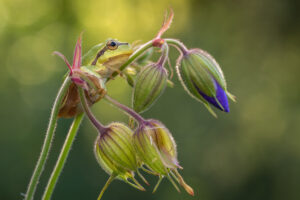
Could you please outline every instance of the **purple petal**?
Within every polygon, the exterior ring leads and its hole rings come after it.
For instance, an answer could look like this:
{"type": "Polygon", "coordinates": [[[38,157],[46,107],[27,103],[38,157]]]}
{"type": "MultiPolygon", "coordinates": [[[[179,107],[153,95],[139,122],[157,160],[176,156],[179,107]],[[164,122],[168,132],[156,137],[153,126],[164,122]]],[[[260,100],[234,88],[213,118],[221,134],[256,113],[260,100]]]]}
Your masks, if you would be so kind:
{"type": "Polygon", "coordinates": [[[229,106],[227,96],[225,92],[218,82],[216,81],[215,80],[216,92],[216,99],[215,97],[211,97],[206,95],[201,91],[199,89],[195,84],[197,90],[204,99],[208,101],[208,102],[216,107],[221,110],[227,112],[229,112],[229,106]],[[221,105],[221,106],[219,105],[220,103],[221,105]],[[217,101],[218,99],[218,103],[217,101]]]}

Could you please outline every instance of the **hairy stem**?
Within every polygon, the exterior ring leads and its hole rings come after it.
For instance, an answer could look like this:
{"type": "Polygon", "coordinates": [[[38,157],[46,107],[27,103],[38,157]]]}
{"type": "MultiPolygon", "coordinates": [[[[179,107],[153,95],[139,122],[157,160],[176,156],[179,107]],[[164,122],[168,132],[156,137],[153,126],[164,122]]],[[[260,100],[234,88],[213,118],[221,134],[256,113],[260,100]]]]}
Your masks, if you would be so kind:
{"type": "Polygon", "coordinates": [[[75,137],[79,128],[81,122],[84,116],[84,114],[82,113],[78,115],[77,115],[74,120],[70,128],[67,136],[61,151],[59,157],[57,161],[54,169],[49,180],[46,188],[43,195],[43,200],[48,200],[50,199],[57,181],[60,174],[62,170],[67,158],[72,145],[75,137]]]}
{"type": "Polygon", "coordinates": [[[144,123],[145,121],[145,119],[140,115],[130,108],[124,105],[113,99],[107,95],[106,94],[104,98],[114,105],[122,110],[126,113],[130,115],[129,116],[133,117],[138,123],[144,123]]]}
{"type": "Polygon", "coordinates": [[[112,181],[114,180],[115,176],[113,175],[111,175],[105,184],[100,193],[97,199],[97,200],[101,200],[102,197],[104,193],[112,181]]]}
{"type": "Polygon", "coordinates": [[[159,66],[163,67],[168,58],[169,50],[169,48],[167,44],[164,44],[162,48],[162,53],[157,63],[158,63],[159,66]]]}
{"type": "Polygon", "coordinates": [[[60,108],[61,103],[66,93],[71,82],[67,76],[59,90],[53,106],[51,112],[51,114],[46,134],[42,148],[40,156],[36,165],[26,192],[25,200],[32,200],[40,177],[45,165],[51,147],[51,143],[53,139],[56,126],[57,122],[58,113],[60,108]]]}
{"type": "Polygon", "coordinates": [[[108,128],[106,127],[98,121],[91,111],[87,102],[86,98],[84,94],[84,90],[81,88],[79,88],[79,90],[80,100],[84,110],[91,122],[100,133],[101,134],[102,134],[107,131],[108,128]]]}
{"type": "Polygon", "coordinates": [[[164,39],[165,42],[176,47],[178,50],[179,51],[184,55],[186,55],[187,54],[189,50],[187,48],[183,43],[178,40],[170,38],[168,38],[164,39]]]}

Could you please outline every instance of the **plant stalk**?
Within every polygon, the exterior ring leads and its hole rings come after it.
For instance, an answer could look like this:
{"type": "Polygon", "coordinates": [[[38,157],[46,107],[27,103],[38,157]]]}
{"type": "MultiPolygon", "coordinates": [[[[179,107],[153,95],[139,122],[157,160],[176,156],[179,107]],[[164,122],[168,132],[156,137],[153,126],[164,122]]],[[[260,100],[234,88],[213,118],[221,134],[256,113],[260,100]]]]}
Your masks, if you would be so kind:
{"type": "Polygon", "coordinates": [[[189,51],[185,45],[181,42],[179,40],[170,38],[168,38],[164,39],[165,42],[173,46],[175,46],[178,50],[180,52],[184,55],[186,55],[189,51]]]}
{"type": "Polygon", "coordinates": [[[58,114],[60,107],[62,101],[66,93],[71,82],[67,76],[59,90],[56,98],[53,105],[49,122],[46,134],[42,148],[40,155],[40,156],[36,165],[29,184],[27,190],[25,197],[25,200],[32,200],[40,177],[43,170],[48,157],[51,146],[51,143],[53,139],[56,126],[57,122],[58,114]]]}
{"type": "Polygon", "coordinates": [[[44,200],[48,200],[50,199],[57,181],[60,174],[62,170],[67,158],[72,145],[75,137],[77,134],[78,129],[82,120],[84,116],[84,113],[81,113],[76,116],[70,128],[67,136],[61,151],[59,157],[57,161],[54,169],[49,180],[42,198],[44,200]]]}
{"type": "Polygon", "coordinates": [[[144,123],[145,121],[145,119],[140,115],[136,112],[130,108],[120,103],[109,96],[108,95],[104,95],[106,96],[104,97],[107,101],[111,103],[122,110],[127,114],[132,117],[139,123],[144,123]]]}
{"type": "Polygon", "coordinates": [[[97,200],[101,200],[102,197],[104,193],[112,181],[114,180],[115,176],[113,175],[111,175],[105,184],[100,193],[97,199],[97,200]]]}
{"type": "Polygon", "coordinates": [[[79,92],[80,100],[83,108],[86,114],[91,122],[99,132],[101,134],[102,134],[108,130],[108,128],[98,121],[94,115],[91,111],[88,104],[85,96],[84,91],[82,88],[78,88],[79,92]]]}
{"type": "Polygon", "coordinates": [[[167,44],[164,44],[162,48],[162,53],[158,61],[157,62],[158,65],[162,67],[163,67],[168,58],[169,50],[169,48],[167,44]]]}

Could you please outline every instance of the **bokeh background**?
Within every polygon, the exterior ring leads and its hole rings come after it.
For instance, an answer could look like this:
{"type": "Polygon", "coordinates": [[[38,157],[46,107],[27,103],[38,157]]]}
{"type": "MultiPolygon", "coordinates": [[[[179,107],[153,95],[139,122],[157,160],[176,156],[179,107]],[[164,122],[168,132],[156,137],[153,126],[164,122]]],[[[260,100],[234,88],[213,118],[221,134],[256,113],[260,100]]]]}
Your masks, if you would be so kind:
{"type": "MultiPolygon", "coordinates": [[[[151,39],[160,28],[165,10],[170,6],[175,10],[175,17],[171,28],[164,36],[178,38],[189,47],[199,47],[211,53],[220,64],[227,78],[229,90],[237,96],[238,103],[231,103],[231,112],[227,114],[217,111],[218,119],[213,118],[202,105],[191,98],[185,93],[176,77],[174,77],[175,87],[167,90],[152,108],[142,115],[161,120],[172,132],[178,144],[179,158],[184,169],[182,173],[186,180],[195,190],[195,197],[190,197],[183,191],[179,195],[168,181],[164,180],[156,193],[152,195],[150,186],[147,192],[141,192],[120,181],[113,182],[102,199],[187,200],[191,199],[210,200],[300,200],[300,57],[300,27],[299,0],[215,0],[155,0],[149,1],[127,0],[47,0],[0,0],[0,7],[0,124],[0,200],[21,199],[38,158],[48,121],[51,107],[67,67],[59,58],[50,55],[55,50],[62,52],[71,60],[75,42],[81,31],[84,30],[83,46],[84,52],[93,45],[111,37],[130,42],[137,40],[145,42],[151,39]]],[[[96,133],[88,121],[84,120],[53,196],[54,200],[71,200],[95,199],[108,176],[98,165],[93,155],[93,145],[96,133]]],[[[37,191],[36,199],[40,199],[47,180],[53,167],[71,121],[64,119],[60,119],[50,156],[37,191]]],[[[112,121],[127,121],[126,116],[105,102],[100,102],[92,108],[97,116],[105,123],[112,121]]],[[[121,78],[109,83],[109,94],[125,104],[130,105],[131,90],[121,78]]],[[[173,64],[178,54],[174,49],[171,53],[173,64]]],[[[145,175],[154,186],[156,178],[145,175]]]]}

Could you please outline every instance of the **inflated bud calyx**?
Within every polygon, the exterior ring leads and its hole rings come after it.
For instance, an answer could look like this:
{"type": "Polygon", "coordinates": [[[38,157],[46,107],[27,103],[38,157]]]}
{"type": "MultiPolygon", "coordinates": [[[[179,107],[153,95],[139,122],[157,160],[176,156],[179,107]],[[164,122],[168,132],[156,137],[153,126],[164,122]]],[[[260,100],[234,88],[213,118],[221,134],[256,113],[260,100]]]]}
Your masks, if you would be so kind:
{"type": "Polygon", "coordinates": [[[168,75],[167,71],[164,67],[165,62],[168,56],[168,46],[166,44],[163,48],[163,52],[162,55],[157,63],[152,63],[142,68],[137,77],[134,88],[133,95],[133,106],[134,110],[138,112],[142,112],[150,108],[163,92],[167,85],[168,75]]]}
{"type": "MultiPolygon", "coordinates": [[[[84,90],[79,88],[79,94],[82,106],[87,116],[91,122],[97,130],[99,134],[97,138],[94,146],[94,150],[96,158],[100,165],[110,176],[106,184],[101,191],[99,198],[100,199],[107,187],[113,179],[117,178],[122,180],[134,187],[140,190],[145,190],[138,182],[134,177],[134,172],[136,172],[140,175],[137,170],[139,166],[136,157],[135,148],[132,141],[133,131],[125,125],[121,123],[117,122],[112,123],[107,126],[105,126],[95,118],[89,107],[87,100],[84,94],[84,90]]],[[[142,176],[140,177],[146,182],[142,176]]]]}
{"type": "Polygon", "coordinates": [[[144,190],[144,188],[138,183],[134,177],[134,172],[138,169],[138,165],[137,161],[134,147],[132,141],[133,132],[125,125],[121,123],[114,122],[108,126],[106,131],[102,132],[97,138],[95,144],[94,150],[96,158],[100,165],[108,174],[125,181],[137,189],[144,190]],[[131,179],[134,183],[130,182],[131,179]]]}
{"type": "Polygon", "coordinates": [[[198,49],[192,49],[185,52],[180,57],[177,62],[177,73],[180,79],[182,84],[186,90],[190,95],[203,103],[207,107],[209,111],[215,115],[210,106],[210,104],[221,110],[225,112],[229,112],[229,106],[227,96],[232,99],[234,98],[227,90],[226,82],[222,71],[218,64],[212,56],[206,52],[202,50],[198,49]]]}
{"type": "MultiPolygon", "coordinates": [[[[149,170],[154,174],[158,175],[160,178],[159,182],[160,182],[163,177],[167,177],[175,187],[178,191],[179,190],[175,183],[171,177],[170,174],[181,184],[190,195],[193,195],[193,189],[184,182],[183,179],[177,171],[177,167],[178,168],[182,169],[177,159],[177,154],[176,143],[168,129],[160,122],[156,120],[148,120],[143,123],[139,125],[133,136],[133,140],[138,157],[149,170]]],[[[157,190],[158,183],[154,190],[157,190]]]]}
{"type": "Polygon", "coordinates": [[[141,165],[140,167],[145,171],[151,174],[159,176],[159,180],[154,189],[155,192],[163,177],[167,177],[177,190],[180,191],[176,184],[172,178],[173,177],[190,195],[194,195],[193,189],[188,185],[184,181],[180,174],[178,173],[177,168],[182,168],[179,164],[177,158],[177,154],[176,143],[168,129],[160,122],[152,119],[146,120],[141,116],[133,110],[126,106],[118,102],[110,97],[106,95],[106,99],[111,103],[121,109],[126,113],[133,117],[138,123],[138,127],[133,135],[133,142],[135,149],[135,151],[138,161],[141,165]]]}
{"type": "Polygon", "coordinates": [[[167,72],[165,68],[158,66],[155,64],[150,64],[150,65],[143,67],[136,79],[133,95],[133,106],[134,110],[138,112],[142,112],[148,109],[162,93],[164,90],[166,86],[167,78],[167,72]]]}

